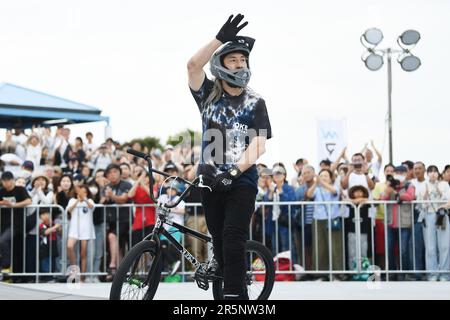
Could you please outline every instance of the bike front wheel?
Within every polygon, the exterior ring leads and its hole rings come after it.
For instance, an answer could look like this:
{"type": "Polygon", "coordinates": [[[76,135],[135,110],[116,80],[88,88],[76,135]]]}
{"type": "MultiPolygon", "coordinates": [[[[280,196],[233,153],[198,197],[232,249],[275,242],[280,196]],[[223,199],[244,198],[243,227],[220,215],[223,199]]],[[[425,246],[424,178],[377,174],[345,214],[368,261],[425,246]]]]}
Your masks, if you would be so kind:
{"type": "MultiPolygon", "coordinates": [[[[251,240],[247,240],[245,250],[246,268],[246,275],[245,279],[247,291],[250,300],[267,300],[271,293],[274,285],[275,277],[275,268],[272,255],[270,251],[265,246],[258,242],[251,240]]],[[[212,284],[213,295],[215,300],[223,300],[223,279],[215,279],[212,284]]]]}
{"type": "Polygon", "coordinates": [[[161,258],[158,258],[160,249],[159,244],[151,240],[144,240],[133,247],[125,257],[119,267],[113,279],[110,294],[110,300],[152,300],[155,294],[159,284],[162,270],[161,258]]]}

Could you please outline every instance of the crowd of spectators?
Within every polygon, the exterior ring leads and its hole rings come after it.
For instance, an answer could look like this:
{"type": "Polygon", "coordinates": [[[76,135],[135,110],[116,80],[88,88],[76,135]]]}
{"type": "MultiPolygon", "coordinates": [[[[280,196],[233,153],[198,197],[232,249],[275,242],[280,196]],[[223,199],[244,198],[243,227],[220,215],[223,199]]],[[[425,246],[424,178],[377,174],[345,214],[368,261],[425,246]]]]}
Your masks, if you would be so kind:
{"type": "MultiPolygon", "coordinates": [[[[82,273],[106,274],[105,277],[82,277],[82,281],[111,281],[120,261],[129,249],[151,232],[156,221],[155,210],[149,192],[149,179],[145,161],[126,153],[128,147],[150,154],[155,168],[191,181],[195,177],[200,155],[200,148],[180,145],[149,149],[139,143],[121,144],[110,138],[100,144],[96,144],[92,133],[88,132],[84,137],[72,137],[69,127],[58,126],[53,134],[51,128],[33,128],[27,136],[22,129],[7,130],[0,144],[0,167],[1,177],[0,200],[0,258],[3,272],[24,273],[46,272],[55,273],[63,271],[70,265],[79,265],[82,273]],[[62,253],[67,252],[67,265],[63,265],[62,253]],[[68,237],[63,244],[63,230],[68,237]],[[67,220],[62,214],[67,211],[67,220]]],[[[450,279],[450,229],[448,216],[442,216],[437,213],[450,198],[450,164],[440,170],[434,165],[404,160],[401,164],[387,164],[382,168],[381,154],[372,143],[348,158],[346,148],[333,163],[325,158],[316,169],[304,158],[298,159],[294,165],[296,176],[288,180],[286,165],[279,162],[272,165],[257,164],[259,177],[257,202],[251,228],[251,237],[264,243],[275,256],[281,252],[290,251],[292,262],[308,270],[324,271],[324,275],[317,275],[314,279],[325,279],[327,270],[354,270],[357,262],[357,232],[355,222],[356,209],[359,213],[361,256],[374,261],[379,267],[395,271],[424,270],[437,271],[424,274],[419,272],[393,273],[390,279],[444,281],[450,279]],[[371,200],[395,200],[387,205],[372,205],[371,200]],[[433,200],[432,204],[410,204],[411,200],[433,200]]],[[[171,220],[203,232],[207,232],[204,213],[200,204],[200,192],[195,189],[171,212],[171,220]]],[[[162,176],[154,175],[155,183],[152,193],[166,202],[175,202],[186,187],[179,183],[167,183],[162,176]]],[[[181,278],[175,274],[181,263],[180,254],[162,237],[164,268],[167,281],[177,281],[181,278]]],[[[194,238],[187,237],[182,241],[200,261],[207,261],[209,253],[206,244],[194,238]]],[[[342,274],[336,274],[335,280],[349,279],[342,274]]],[[[25,277],[14,277],[13,281],[30,281],[25,277]]],[[[53,276],[40,277],[46,281],[56,281],[53,276]]],[[[174,232],[173,236],[181,241],[182,235],[174,232]]]]}

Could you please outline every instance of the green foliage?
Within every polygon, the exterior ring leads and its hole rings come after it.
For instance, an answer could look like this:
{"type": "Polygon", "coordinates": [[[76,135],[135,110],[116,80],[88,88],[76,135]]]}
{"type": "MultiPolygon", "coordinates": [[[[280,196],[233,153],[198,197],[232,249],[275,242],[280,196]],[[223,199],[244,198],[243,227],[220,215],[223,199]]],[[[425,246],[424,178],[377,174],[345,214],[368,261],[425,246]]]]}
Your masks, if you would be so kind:
{"type": "Polygon", "coordinates": [[[173,135],[169,136],[169,137],[166,142],[166,145],[170,145],[175,146],[179,144],[183,144],[185,146],[192,147],[196,144],[198,144],[201,140],[201,133],[199,132],[194,131],[190,129],[185,129],[173,135]]]}

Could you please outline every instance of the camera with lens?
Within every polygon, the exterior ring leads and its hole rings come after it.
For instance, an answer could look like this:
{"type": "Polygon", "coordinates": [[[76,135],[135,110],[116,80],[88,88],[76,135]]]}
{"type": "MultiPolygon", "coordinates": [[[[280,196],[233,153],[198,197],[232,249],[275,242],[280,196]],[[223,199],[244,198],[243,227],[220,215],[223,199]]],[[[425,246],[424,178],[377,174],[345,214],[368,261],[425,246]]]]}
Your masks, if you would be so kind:
{"type": "Polygon", "coordinates": [[[437,216],[436,221],[436,226],[441,229],[445,229],[444,218],[445,216],[449,214],[449,210],[444,208],[439,208],[436,212],[437,216]]]}
{"type": "Polygon", "coordinates": [[[393,177],[392,175],[387,175],[386,178],[388,182],[389,182],[391,187],[395,189],[396,188],[401,184],[401,182],[393,177]]]}
{"type": "Polygon", "coordinates": [[[361,169],[362,167],[362,163],[352,163],[352,166],[356,169],[361,169]]]}
{"type": "Polygon", "coordinates": [[[440,208],[437,210],[437,214],[441,216],[444,216],[449,214],[449,210],[445,208],[440,208]]]}

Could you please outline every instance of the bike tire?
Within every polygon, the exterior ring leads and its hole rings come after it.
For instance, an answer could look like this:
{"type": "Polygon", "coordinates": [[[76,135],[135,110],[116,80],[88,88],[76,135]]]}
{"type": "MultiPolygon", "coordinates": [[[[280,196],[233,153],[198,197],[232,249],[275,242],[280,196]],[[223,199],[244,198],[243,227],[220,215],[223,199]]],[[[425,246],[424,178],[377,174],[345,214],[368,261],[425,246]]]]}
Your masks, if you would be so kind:
{"type": "Polygon", "coordinates": [[[122,288],[124,284],[129,278],[128,273],[131,267],[136,268],[136,264],[138,264],[142,255],[145,253],[149,253],[152,258],[153,256],[153,263],[156,263],[154,270],[150,269],[150,279],[146,287],[147,289],[141,300],[152,300],[159,285],[162,269],[162,259],[157,257],[160,250],[159,244],[150,240],[144,240],[137,244],[132,248],[121,262],[113,279],[110,294],[110,300],[126,300],[122,298],[122,288]]]}
{"type": "MultiPolygon", "coordinates": [[[[271,293],[274,285],[275,279],[275,266],[273,260],[272,254],[265,246],[258,242],[252,240],[248,240],[245,247],[246,253],[251,252],[255,252],[262,260],[264,264],[265,270],[265,276],[263,289],[259,295],[255,300],[267,300],[271,293]]],[[[223,300],[223,279],[217,279],[212,282],[212,288],[214,300],[223,300]]]]}

